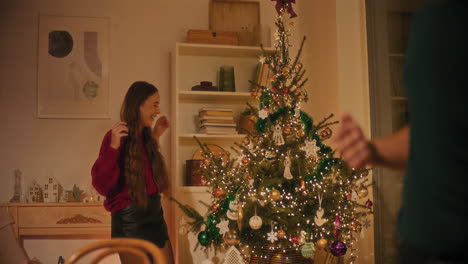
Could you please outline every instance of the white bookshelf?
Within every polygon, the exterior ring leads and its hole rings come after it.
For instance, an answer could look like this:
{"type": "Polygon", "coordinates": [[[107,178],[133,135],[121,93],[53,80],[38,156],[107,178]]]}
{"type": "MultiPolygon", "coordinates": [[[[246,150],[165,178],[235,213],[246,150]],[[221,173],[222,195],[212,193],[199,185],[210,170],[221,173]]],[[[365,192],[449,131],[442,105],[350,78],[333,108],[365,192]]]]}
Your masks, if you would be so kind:
{"type": "MultiPolygon", "coordinates": [[[[177,43],[171,55],[171,109],[172,115],[171,144],[171,170],[173,191],[176,199],[204,212],[206,208],[198,203],[199,199],[209,202],[210,196],[208,187],[200,186],[187,186],[185,176],[185,168],[186,160],[192,159],[193,153],[200,147],[193,137],[196,136],[202,143],[218,145],[226,151],[232,152],[229,148],[236,142],[241,142],[245,135],[240,134],[230,135],[209,135],[197,133],[197,120],[198,110],[203,107],[231,108],[233,111],[236,122],[240,113],[247,107],[246,103],[250,101],[253,105],[257,105],[256,101],[251,97],[251,85],[247,80],[253,80],[255,69],[263,52],[257,47],[177,43]],[[236,92],[200,91],[192,91],[191,88],[203,81],[209,81],[218,87],[219,68],[224,65],[230,65],[234,66],[236,92]]],[[[186,235],[177,234],[176,245],[178,263],[191,263],[191,249],[186,235]]],[[[182,216],[179,210],[175,210],[176,225],[182,216]]],[[[269,53],[274,52],[272,48],[265,50],[269,53]]]]}

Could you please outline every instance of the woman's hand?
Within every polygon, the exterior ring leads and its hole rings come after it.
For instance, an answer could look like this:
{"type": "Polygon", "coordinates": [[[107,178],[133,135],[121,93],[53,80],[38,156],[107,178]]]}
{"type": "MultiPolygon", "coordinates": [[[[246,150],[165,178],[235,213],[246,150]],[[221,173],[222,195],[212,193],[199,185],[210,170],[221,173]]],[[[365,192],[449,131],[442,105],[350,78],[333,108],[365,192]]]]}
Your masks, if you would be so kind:
{"type": "Polygon", "coordinates": [[[168,129],[170,125],[169,121],[166,116],[162,116],[157,120],[155,125],[153,129],[153,137],[156,139],[154,140],[158,140],[161,135],[168,129]]]}
{"type": "Polygon", "coordinates": [[[111,137],[111,142],[110,146],[115,149],[118,149],[120,146],[122,136],[123,137],[127,136],[128,134],[128,127],[127,127],[125,122],[118,122],[114,124],[114,125],[111,129],[112,132],[111,137]]]}

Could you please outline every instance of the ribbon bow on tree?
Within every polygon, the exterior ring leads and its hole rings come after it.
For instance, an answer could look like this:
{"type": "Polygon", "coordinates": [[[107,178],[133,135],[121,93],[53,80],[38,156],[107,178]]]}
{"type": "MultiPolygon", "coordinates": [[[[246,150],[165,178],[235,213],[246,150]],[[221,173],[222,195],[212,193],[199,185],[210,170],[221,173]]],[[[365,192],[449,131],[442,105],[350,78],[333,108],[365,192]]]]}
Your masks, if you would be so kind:
{"type": "Polygon", "coordinates": [[[295,0],[270,0],[272,1],[276,1],[275,9],[280,16],[281,12],[281,9],[286,8],[287,13],[289,13],[291,18],[297,17],[297,14],[293,11],[292,6],[292,4],[296,2],[295,0]]]}

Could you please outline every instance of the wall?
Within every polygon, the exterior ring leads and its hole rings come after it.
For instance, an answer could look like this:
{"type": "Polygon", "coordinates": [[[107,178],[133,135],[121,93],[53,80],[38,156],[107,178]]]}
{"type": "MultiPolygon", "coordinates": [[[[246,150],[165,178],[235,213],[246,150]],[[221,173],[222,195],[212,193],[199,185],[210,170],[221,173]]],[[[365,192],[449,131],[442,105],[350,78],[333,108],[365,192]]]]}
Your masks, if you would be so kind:
{"type": "MultiPolygon", "coordinates": [[[[0,43],[0,119],[3,125],[0,140],[0,177],[3,183],[0,187],[0,202],[7,202],[13,194],[13,169],[23,170],[23,188],[34,179],[42,183],[51,172],[67,189],[74,185],[87,186],[90,181],[90,168],[97,156],[102,136],[118,118],[120,104],[128,86],[135,80],[146,80],[155,84],[161,91],[163,113],[169,114],[169,74],[169,52],[176,42],[183,42],[187,29],[208,29],[208,0],[152,1],[148,0],[128,1],[120,0],[44,1],[22,0],[0,0],[0,32],[2,37],[0,43]],[[39,14],[73,16],[110,17],[110,120],[36,119],[37,42],[39,14]]],[[[307,86],[311,101],[302,108],[318,121],[332,112],[338,117],[345,110],[356,114],[360,121],[367,122],[368,111],[365,104],[366,78],[363,74],[367,70],[363,60],[363,16],[359,0],[308,0],[299,2],[294,7],[299,15],[292,38],[293,49],[290,54],[294,55],[303,35],[308,36],[302,56],[309,80],[307,86]],[[354,58],[349,54],[357,54],[360,63],[353,72],[354,58]],[[356,108],[348,103],[352,101],[361,106],[356,108]],[[347,78],[355,75],[356,70],[358,78],[347,78]],[[354,44],[348,47],[347,43],[354,44]]],[[[36,256],[45,263],[55,263],[59,254],[67,256],[77,247],[90,241],[74,240],[25,240],[25,247],[31,257],[36,256]]],[[[273,33],[275,13],[272,2],[261,0],[262,23],[270,25],[273,33]]],[[[169,141],[166,134],[162,141],[164,154],[170,158],[169,141]]]]}

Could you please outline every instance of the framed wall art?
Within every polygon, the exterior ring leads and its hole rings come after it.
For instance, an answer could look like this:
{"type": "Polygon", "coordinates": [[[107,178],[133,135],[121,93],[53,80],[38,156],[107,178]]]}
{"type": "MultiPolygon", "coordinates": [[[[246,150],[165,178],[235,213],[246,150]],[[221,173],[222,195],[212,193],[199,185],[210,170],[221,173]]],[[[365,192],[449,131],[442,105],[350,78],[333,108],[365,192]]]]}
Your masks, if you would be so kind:
{"type": "Polygon", "coordinates": [[[38,118],[75,118],[92,119],[109,118],[109,75],[108,71],[109,51],[109,18],[45,16],[41,14],[39,23],[38,48],[38,69],[37,114],[38,118]]]}

